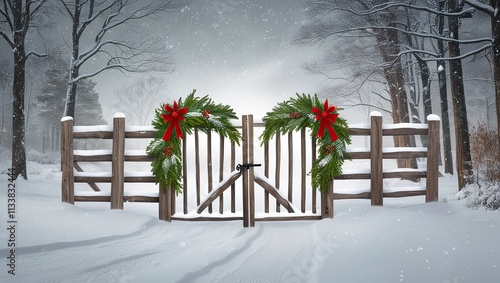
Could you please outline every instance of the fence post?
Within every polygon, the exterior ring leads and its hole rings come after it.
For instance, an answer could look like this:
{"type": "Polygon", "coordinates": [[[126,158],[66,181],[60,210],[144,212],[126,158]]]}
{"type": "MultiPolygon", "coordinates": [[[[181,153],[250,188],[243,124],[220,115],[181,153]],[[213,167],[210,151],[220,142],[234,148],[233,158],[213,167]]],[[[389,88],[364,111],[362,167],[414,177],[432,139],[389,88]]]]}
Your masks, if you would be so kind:
{"type": "Polygon", "coordinates": [[[73,165],[74,161],[73,150],[73,117],[63,117],[61,120],[61,162],[62,180],[61,193],[62,201],[67,203],[74,204],[74,176],[73,165]]]}
{"type": "Polygon", "coordinates": [[[160,185],[159,188],[159,219],[164,221],[171,222],[172,210],[172,192],[171,188],[160,185]]]}
{"type": "Polygon", "coordinates": [[[427,167],[426,190],[426,202],[438,201],[438,188],[439,166],[440,138],[440,118],[436,115],[431,114],[427,117],[428,123],[428,137],[427,160],[427,167]]]}
{"type": "MultiPolygon", "coordinates": [[[[249,227],[255,227],[255,196],[254,167],[252,166],[247,170],[249,174],[248,173],[249,178],[248,182],[249,198],[249,227]]],[[[248,115],[247,125],[248,129],[247,133],[248,141],[247,143],[248,147],[248,164],[254,164],[254,138],[253,134],[254,130],[253,119],[253,115],[248,115]]]]}
{"type": "Polygon", "coordinates": [[[124,162],[125,140],[125,116],[121,113],[116,113],[113,120],[113,133],[112,156],[112,167],[111,190],[111,209],[123,209],[124,183],[124,162]]]}
{"type": "Polygon", "coordinates": [[[324,192],[325,191],[321,191],[321,217],[322,219],[329,218],[333,218],[334,213],[333,208],[334,203],[333,190],[333,185],[334,185],[333,181],[332,181],[329,186],[328,191],[324,192]]]}
{"type": "Polygon", "coordinates": [[[382,117],[381,113],[374,111],[370,113],[371,119],[370,141],[371,167],[371,178],[370,182],[371,200],[371,205],[383,205],[383,167],[382,144],[382,117]]]}
{"type": "MultiPolygon", "coordinates": [[[[243,188],[242,196],[243,202],[242,206],[243,212],[242,210],[243,216],[243,227],[249,227],[249,221],[250,223],[249,214],[249,205],[248,174],[248,170],[242,169],[242,190],[243,188]]],[[[248,116],[243,114],[242,119],[242,160],[243,164],[248,164],[248,126],[247,124],[248,116]]]]}

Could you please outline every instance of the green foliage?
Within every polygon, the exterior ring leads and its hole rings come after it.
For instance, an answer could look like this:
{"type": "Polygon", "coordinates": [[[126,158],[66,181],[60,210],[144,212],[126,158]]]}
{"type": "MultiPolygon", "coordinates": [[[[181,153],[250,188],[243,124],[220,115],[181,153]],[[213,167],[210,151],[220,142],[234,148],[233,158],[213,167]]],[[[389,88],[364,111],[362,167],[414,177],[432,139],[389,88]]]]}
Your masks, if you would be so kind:
{"type": "MultiPolygon", "coordinates": [[[[35,105],[41,128],[47,131],[52,128],[58,129],[60,126],[60,120],[64,113],[65,102],[68,85],[68,71],[60,66],[67,66],[67,62],[61,58],[56,57],[45,72],[44,77],[43,86],[34,98],[35,105]]],[[[90,79],[84,79],[78,83],[75,114],[75,125],[95,125],[106,124],[102,111],[101,105],[99,101],[99,95],[95,90],[96,83],[90,79]]]]}
{"type": "Polygon", "coordinates": [[[173,139],[169,142],[165,141],[161,139],[154,139],[147,147],[146,151],[149,155],[154,156],[154,158],[151,165],[153,174],[156,176],[157,180],[162,186],[171,188],[178,193],[179,193],[182,187],[181,179],[182,175],[181,174],[182,171],[181,144],[179,139],[173,139]]]}
{"type": "MultiPolygon", "coordinates": [[[[241,134],[231,122],[231,119],[237,119],[236,114],[232,108],[226,105],[217,104],[207,96],[201,97],[195,97],[195,90],[184,99],[180,98],[178,101],[178,109],[187,108],[187,113],[183,115],[184,120],[179,123],[182,135],[187,135],[192,134],[194,128],[206,133],[213,131],[224,137],[228,138],[239,145],[241,138],[241,134]]],[[[182,184],[182,160],[181,143],[176,134],[176,128],[173,129],[170,141],[166,141],[162,139],[164,134],[169,126],[161,115],[169,113],[165,109],[165,103],[161,107],[156,109],[152,124],[157,131],[155,138],[148,146],[146,152],[151,156],[153,156],[152,169],[153,174],[161,185],[169,187],[179,193],[181,192],[182,184]]]]}
{"type": "MultiPolygon", "coordinates": [[[[312,96],[309,94],[296,94],[297,97],[277,104],[272,111],[267,113],[263,119],[265,123],[265,129],[260,137],[262,144],[271,140],[278,133],[282,135],[291,132],[300,130],[304,128],[311,128],[312,137],[316,137],[320,126],[320,121],[316,121],[316,116],[312,111],[313,108],[317,108],[322,111],[327,111],[316,95],[312,96]]],[[[345,119],[338,117],[332,127],[338,136],[338,140],[332,141],[329,135],[325,134],[322,138],[315,139],[318,146],[318,158],[313,164],[310,172],[313,188],[318,188],[323,191],[326,191],[333,179],[342,173],[342,167],[344,160],[351,158],[346,151],[346,145],[352,143],[348,131],[348,125],[345,119]]],[[[337,109],[332,114],[338,114],[337,111],[343,109],[337,109]]]]}
{"type": "Polygon", "coordinates": [[[314,121],[315,117],[311,110],[314,107],[321,107],[321,104],[316,95],[312,96],[308,94],[303,94],[301,95],[297,93],[297,98],[292,98],[286,101],[278,103],[271,112],[266,113],[266,116],[262,119],[265,123],[265,129],[260,138],[263,143],[267,142],[274,137],[277,132],[284,134],[289,132],[296,131],[307,127],[309,128],[314,127],[314,121]]]}

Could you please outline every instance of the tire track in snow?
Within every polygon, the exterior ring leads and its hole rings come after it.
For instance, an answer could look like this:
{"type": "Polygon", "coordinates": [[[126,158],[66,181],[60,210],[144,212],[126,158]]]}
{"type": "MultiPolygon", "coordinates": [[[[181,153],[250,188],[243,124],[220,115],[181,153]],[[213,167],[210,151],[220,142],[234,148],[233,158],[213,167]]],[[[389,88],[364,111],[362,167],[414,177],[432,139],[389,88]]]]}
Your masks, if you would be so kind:
{"type": "MultiPolygon", "coordinates": [[[[115,241],[122,239],[126,239],[132,237],[137,236],[143,233],[148,229],[155,226],[159,221],[156,219],[151,219],[143,225],[141,229],[128,234],[118,235],[103,237],[87,240],[67,242],[58,242],[49,244],[32,246],[22,247],[16,248],[16,252],[21,256],[38,253],[42,253],[60,250],[70,248],[82,247],[87,246],[108,242],[115,241]]],[[[0,253],[6,252],[6,249],[1,249],[0,253]]]]}
{"type": "Polygon", "coordinates": [[[149,229],[140,231],[111,240],[94,242],[90,241],[82,241],[75,247],[70,243],[66,243],[71,246],[58,246],[49,251],[26,253],[19,257],[19,272],[15,277],[22,282],[130,282],[134,279],[128,274],[153,266],[161,266],[173,260],[188,260],[193,261],[197,259],[199,248],[205,246],[207,241],[216,245],[222,245],[228,239],[241,237],[243,234],[240,222],[236,223],[229,223],[223,226],[206,223],[198,224],[182,222],[178,223],[158,224],[149,229]],[[41,266],[47,266],[47,270],[58,271],[49,273],[33,274],[29,272],[31,266],[36,266],[39,271],[41,266]]]}
{"type": "MultiPolygon", "coordinates": [[[[221,259],[212,262],[208,264],[202,269],[198,271],[185,274],[178,282],[193,282],[197,279],[205,277],[213,271],[217,269],[222,266],[226,267],[228,262],[240,256],[246,252],[250,248],[251,248],[256,239],[262,235],[264,231],[261,229],[254,229],[258,231],[251,236],[245,240],[243,244],[236,249],[235,250],[234,245],[230,247],[224,247],[226,251],[230,252],[230,255],[226,256],[221,259]]],[[[232,239],[233,241],[237,240],[247,232],[248,233],[253,231],[247,229],[242,231],[236,235],[237,237],[232,239]]],[[[225,245],[229,244],[226,241],[225,245]]],[[[237,242],[232,244],[238,244],[237,242]]]]}
{"type": "Polygon", "coordinates": [[[247,282],[251,283],[258,282],[284,282],[292,272],[292,269],[300,260],[310,244],[311,238],[308,230],[310,223],[305,222],[295,223],[281,223],[271,222],[269,223],[259,223],[259,228],[264,230],[262,238],[245,253],[241,259],[237,267],[227,274],[216,276],[212,282],[247,282]],[[304,229],[300,230],[296,229],[297,225],[304,225],[304,229]],[[273,260],[261,260],[272,256],[273,260]],[[295,232],[300,231],[300,233],[295,232]]]}
{"type": "MultiPolygon", "coordinates": [[[[226,239],[223,245],[217,248],[222,251],[231,250],[230,254],[220,256],[213,256],[218,252],[208,248],[200,250],[198,257],[212,260],[211,262],[207,260],[206,265],[194,272],[187,273],[182,277],[173,277],[171,282],[271,282],[282,282],[294,277],[292,268],[301,263],[304,256],[308,256],[307,252],[314,243],[311,243],[310,224],[306,222],[298,223],[260,223],[254,228],[245,230],[245,234],[254,233],[247,237],[226,239]],[[304,229],[300,233],[296,233],[296,225],[303,225],[304,229]],[[261,260],[270,256],[273,260],[261,260]]],[[[175,266],[164,273],[174,272],[179,270],[175,266]]]]}

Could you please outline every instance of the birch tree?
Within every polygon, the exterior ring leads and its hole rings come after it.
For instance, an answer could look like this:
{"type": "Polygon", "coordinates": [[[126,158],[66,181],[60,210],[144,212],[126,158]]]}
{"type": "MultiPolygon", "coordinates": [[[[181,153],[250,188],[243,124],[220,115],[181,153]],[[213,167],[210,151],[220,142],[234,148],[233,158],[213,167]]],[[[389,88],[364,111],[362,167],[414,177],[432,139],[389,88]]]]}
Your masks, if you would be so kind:
{"type": "Polygon", "coordinates": [[[35,17],[44,10],[41,8],[46,4],[47,0],[3,0],[0,9],[0,35],[8,44],[12,50],[14,64],[13,73],[12,94],[13,98],[12,103],[13,107],[12,124],[13,129],[12,144],[12,160],[13,178],[16,179],[20,176],[27,180],[26,157],[26,142],[25,138],[26,132],[25,107],[25,74],[26,62],[30,56],[42,56],[41,54],[31,51],[26,50],[26,36],[29,29],[33,27],[35,17]]]}
{"type": "Polygon", "coordinates": [[[72,24],[71,29],[69,77],[64,115],[75,117],[75,104],[78,84],[82,79],[91,78],[109,70],[117,70],[124,73],[131,72],[169,72],[173,70],[169,47],[165,41],[165,35],[155,37],[152,33],[144,34],[132,32],[133,37],[122,30],[125,29],[134,29],[134,25],[144,23],[144,21],[158,19],[170,12],[177,11],[187,6],[190,1],[176,0],[149,0],[145,1],[137,0],[59,0],[61,4],[60,10],[69,17],[72,24]],[[95,67],[96,62],[103,62],[100,66],[95,67]],[[83,72],[85,66],[88,71],[83,72]]]}

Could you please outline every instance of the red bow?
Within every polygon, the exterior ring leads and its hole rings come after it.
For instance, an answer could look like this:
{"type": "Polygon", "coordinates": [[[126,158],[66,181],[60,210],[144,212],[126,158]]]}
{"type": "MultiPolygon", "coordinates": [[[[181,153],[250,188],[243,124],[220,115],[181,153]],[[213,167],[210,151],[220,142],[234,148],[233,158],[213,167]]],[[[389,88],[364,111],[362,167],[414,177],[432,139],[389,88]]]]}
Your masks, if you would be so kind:
{"type": "Polygon", "coordinates": [[[184,114],[188,113],[188,108],[185,107],[181,109],[178,109],[178,105],[176,101],[174,101],[173,109],[168,104],[163,107],[169,113],[161,115],[165,122],[165,123],[169,123],[168,127],[162,138],[162,139],[166,141],[170,141],[171,134],[175,126],[176,134],[178,138],[182,138],[182,131],[180,125],[180,121],[185,121],[184,114]]]}
{"type": "Polygon", "coordinates": [[[323,111],[316,107],[312,107],[312,111],[316,116],[316,120],[320,120],[320,126],[317,133],[316,137],[323,138],[324,134],[325,126],[329,133],[332,142],[338,139],[338,136],[334,130],[331,124],[335,124],[338,114],[333,113],[338,109],[334,106],[328,106],[328,100],[326,100],[324,104],[323,111]]]}

